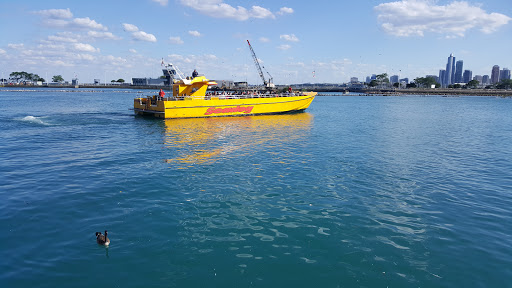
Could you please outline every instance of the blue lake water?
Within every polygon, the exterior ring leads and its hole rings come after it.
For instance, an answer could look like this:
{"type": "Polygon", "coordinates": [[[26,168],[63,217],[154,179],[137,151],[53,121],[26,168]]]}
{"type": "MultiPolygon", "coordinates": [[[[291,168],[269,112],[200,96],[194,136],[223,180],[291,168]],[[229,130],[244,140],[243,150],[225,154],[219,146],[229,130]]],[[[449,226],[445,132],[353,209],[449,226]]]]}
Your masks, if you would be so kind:
{"type": "Polygon", "coordinates": [[[488,97],[317,97],[304,114],[170,120],[135,117],[129,109],[138,93],[132,90],[36,89],[22,92],[0,87],[0,287],[89,287],[102,284],[106,287],[512,287],[512,99],[488,97]],[[94,232],[108,230],[112,245],[107,249],[96,244],[94,232]]]}

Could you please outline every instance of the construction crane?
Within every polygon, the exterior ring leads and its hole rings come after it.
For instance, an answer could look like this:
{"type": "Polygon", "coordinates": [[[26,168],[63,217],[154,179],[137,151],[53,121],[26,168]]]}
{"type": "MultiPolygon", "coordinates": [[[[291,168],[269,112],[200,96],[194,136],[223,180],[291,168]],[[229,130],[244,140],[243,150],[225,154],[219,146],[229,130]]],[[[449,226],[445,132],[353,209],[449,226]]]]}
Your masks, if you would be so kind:
{"type": "Polygon", "coordinates": [[[269,72],[265,70],[269,76],[270,77],[268,83],[265,78],[265,77],[256,55],[248,39],[247,41],[248,45],[251,51],[252,56],[256,67],[258,71],[260,77],[263,81],[264,86],[267,88],[273,88],[275,87],[273,83],[272,82],[273,79],[269,72]]]}

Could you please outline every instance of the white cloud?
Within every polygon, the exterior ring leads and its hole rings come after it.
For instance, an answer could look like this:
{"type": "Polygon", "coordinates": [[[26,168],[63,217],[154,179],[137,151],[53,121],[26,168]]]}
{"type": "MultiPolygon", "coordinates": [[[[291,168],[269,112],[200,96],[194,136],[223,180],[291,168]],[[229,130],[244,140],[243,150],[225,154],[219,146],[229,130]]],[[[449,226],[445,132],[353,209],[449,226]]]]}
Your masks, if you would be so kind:
{"type": "Polygon", "coordinates": [[[171,43],[172,44],[177,44],[179,45],[184,44],[184,41],[179,37],[170,37],[169,40],[171,43]]]}
{"type": "Polygon", "coordinates": [[[67,45],[63,44],[57,44],[48,43],[44,44],[37,45],[37,49],[33,50],[28,49],[21,52],[25,55],[30,56],[41,55],[43,54],[47,56],[52,55],[52,56],[59,55],[63,55],[66,51],[66,49],[67,45]]]}
{"type": "Polygon", "coordinates": [[[77,58],[80,60],[93,61],[96,59],[93,55],[87,54],[77,54],[77,58]]]}
{"type": "Polygon", "coordinates": [[[92,45],[83,43],[77,43],[73,46],[75,50],[86,52],[99,52],[99,48],[94,48],[92,45]]]}
{"type": "Polygon", "coordinates": [[[167,6],[168,2],[168,0],[152,0],[152,1],[157,3],[163,6],[167,6]]]}
{"type": "Polygon", "coordinates": [[[219,62],[218,64],[219,58],[215,55],[211,54],[195,55],[189,55],[169,54],[164,62],[169,62],[175,64],[182,71],[193,71],[193,69],[198,69],[198,71],[211,71],[219,68],[219,62]]]}
{"type": "Polygon", "coordinates": [[[58,19],[44,19],[41,23],[45,26],[59,28],[66,28],[69,24],[70,23],[68,20],[58,19]]]}
{"type": "Polygon", "coordinates": [[[5,54],[6,54],[6,51],[2,49],[0,49],[0,55],[5,54]]]}
{"type": "Polygon", "coordinates": [[[106,31],[107,29],[106,27],[101,24],[98,23],[94,20],[92,20],[88,17],[84,18],[77,18],[73,19],[72,24],[77,27],[82,28],[89,29],[102,30],[106,31]]]}
{"type": "Polygon", "coordinates": [[[130,32],[134,32],[139,31],[139,28],[136,26],[132,24],[124,23],[122,24],[125,31],[130,32]]]}
{"type": "Polygon", "coordinates": [[[46,10],[34,11],[33,13],[41,15],[44,17],[54,19],[69,19],[73,17],[73,15],[70,10],[69,8],[65,9],[50,9],[46,10]]]}
{"type": "Polygon", "coordinates": [[[277,48],[284,51],[285,50],[287,50],[291,48],[291,46],[287,44],[284,44],[277,47],[277,48]]]}
{"type": "Polygon", "coordinates": [[[188,34],[195,37],[200,37],[201,35],[201,33],[197,31],[188,31],[188,34]]]}
{"type": "Polygon", "coordinates": [[[106,62],[106,64],[113,66],[124,66],[128,61],[125,59],[121,57],[117,57],[110,55],[103,57],[102,61],[106,62]]]}
{"type": "Polygon", "coordinates": [[[7,46],[8,48],[18,50],[24,48],[24,44],[23,43],[17,44],[13,44],[9,43],[7,46]]]}
{"type": "Polygon", "coordinates": [[[215,55],[211,54],[205,54],[203,57],[207,60],[216,60],[219,58],[215,55]]]}
{"type": "Polygon", "coordinates": [[[270,42],[270,39],[269,39],[265,37],[260,37],[259,40],[261,42],[266,43],[270,42]]]}
{"type": "Polygon", "coordinates": [[[157,42],[157,41],[156,37],[152,34],[147,33],[143,31],[136,31],[138,32],[133,32],[132,35],[135,40],[145,41],[150,42],[157,42]]]}
{"type": "Polygon", "coordinates": [[[100,24],[93,20],[88,17],[82,18],[76,18],[72,19],[73,15],[69,8],[65,9],[54,9],[35,11],[32,13],[40,15],[43,17],[42,24],[46,26],[60,28],[81,29],[108,30],[104,25],[100,24]]]}
{"type": "Polygon", "coordinates": [[[45,61],[47,65],[51,66],[64,67],[72,67],[73,65],[73,64],[67,61],[59,60],[52,60],[48,59],[45,61]]]}
{"type": "Polygon", "coordinates": [[[444,5],[436,5],[436,1],[428,0],[403,0],[389,3],[384,3],[374,7],[375,10],[378,14],[378,19],[384,31],[389,34],[402,37],[415,36],[423,36],[427,32],[443,34],[448,38],[463,37],[467,31],[476,28],[487,34],[495,32],[500,27],[507,24],[512,18],[502,14],[496,13],[488,13],[479,6],[471,6],[467,1],[455,1],[450,4],[444,5]]]}
{"type": "Polygon", "coordinates": [[[138,27],[132,24],[124,23],[123,24],[124,30],[131,33],[134,40],[144,41],[151,42],[157,42],[157,41],[156,37],[152,34],[147,33],[143,31],[140,31],[138,27]]]}
{"type": "Polygon", "coordinates": [[[275,18],[274,14],[267,9],[259,6],[252,6],[250,10],[241,6],[234,7],[230,5],[223,2],[223,0],[180,0],[181,4],[196,10],[203,14],[211,17],[220,18],[228,18],[243,21],[247,20],[251,18],[275,18]]]}
{"type": "Polygon", "coordinates": [[[128,50],[130,53],[134,53],[134,54],[138,52],[134,49],[130,49],[128,50]]]}
{"type": "Polygon", "coordinates": [[[65,36],[59,35],[49,35],[47,39],[51,42],[58,42],[75,43],[79,41],[76,39],[77,38],[65,36]]]}
{"type": "Polygon", "coordinates": [[[109,32],[102,32],[94,31],[90,31],[86,34],[89,36],[95,38],[113,40],[118,40],[122,39],[122,38],[115,36],[113,33],[109,32]]]}
{"type": "Polygon", "coordinates": [[[289,35],[285,34],[286,35],[280,35],[280,39],[291,42],[297,42],[300,40],[293,34],[289,35]]]}
{"type": "Polygon", "coordinates": [[[275,17],[272,12],[271,13],[268,9],[258,6],[252,6],[252,12],[251,10],[252,17],[261,19],[266,18],[275,18],[275,17]]]}
{"type": "Polygon", "coordinates": [[[277,14],[282,15],[286,14],[290,14],[294,13],[294,10],[291,8],[286,7],[282,7],[278,13],[277,11],[277,14]]]}

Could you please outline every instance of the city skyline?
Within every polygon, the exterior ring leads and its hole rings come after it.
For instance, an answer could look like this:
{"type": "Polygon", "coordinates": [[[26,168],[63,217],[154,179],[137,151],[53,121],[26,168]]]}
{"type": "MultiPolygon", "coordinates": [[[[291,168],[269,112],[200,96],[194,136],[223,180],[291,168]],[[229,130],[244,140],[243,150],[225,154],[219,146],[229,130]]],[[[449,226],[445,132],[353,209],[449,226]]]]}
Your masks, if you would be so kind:
{"type": "MultiPolygon", "coordinates": [[[[452,53],[476,75],[490,75],[493,65],[512,67],[510,54],[512,9],[505,0],[490,0],[480,4],[468,1],[431,1],[415,0],[393,1],[376,0],[354,3],[263,1],[244,3],[227,0],[199,0],[91,1],[84,3],[53,1],[42,2],[30,0],[23,3],[4,3],[0,16],[0,25],[4,27],[0,45],[0,76],[8,78],[10,72],[23,71],[37,74],[47,80],[59,74],[69,81],[76,76],[82,82],[91,82],[97,78],[108,81],[121,78],[128,81],[135,77],[159,77],[161,73],[161,59],[175,64],[188,75],[194,68],[212,79],[226,79],[257,84],[261,81],[253,63],[245,40],[250,40],[260,61],[279,84],[305,83],[336,83],[349,82],[352,76],[363,80],[367,75],[385,73],[411,79],[438,73],[446,63],[442,60],[452,53]]],[[[452,66],[454,78],[461,77],[464,71],[452,66]]]]}

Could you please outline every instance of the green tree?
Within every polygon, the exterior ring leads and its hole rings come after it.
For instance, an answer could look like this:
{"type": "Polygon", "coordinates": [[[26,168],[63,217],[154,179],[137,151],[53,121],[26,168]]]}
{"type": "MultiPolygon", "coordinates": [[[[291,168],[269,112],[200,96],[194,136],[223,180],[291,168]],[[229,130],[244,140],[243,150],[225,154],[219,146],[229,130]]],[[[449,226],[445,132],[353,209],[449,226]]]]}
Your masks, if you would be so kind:
{"type": "Polygon", "coordinates": [[[467,85],[468,88],[477,88],[479,84],[479,81],[477,80],[472,80],[468,82],[467,85]]]}
{"type": "Polygon", "coordinates": [[[12,72],[9,76],[9,77],[11,80],[15,80],[17,84],[18,82],[19,84],[19,81],[23,78],[23,74],[21,73],[27,73],[25,72],[12,72]]]}
{"type": "Polygon", "coordinates": [[[510,79],[502,79],[500,83],[496,85],[496,88],[499,89],[512,89],[512,80],[510,79]]]}
{"type": "Polygon", "coordinates": [[[373,87],[375,87],[379,84],[377,80],[373,79],[375,80],[371,80],[371,81],[368,85],[368,86],[373,87]]]}
{"type": "Polygon", "coordinates": [[[52,77],[52,81],[54,82],[58,82],[59,83],[64,82],[64,80],[62,76],[60,75],[56,75],[52,77]]]}
{"type": "Polygon", "coordinates": [[[437,88],[441,87],[440,86],[440,85],[436,80],[434,77],[419,77],[414,80],[417,85],[421,87],[430,88],[433,84],[437,88]]]}
{"type": "Polygon", "coordinates": [[[377,74],[376,79],[379,84],[379,85],[383,85],[384,83],[387,84],[390,82],[388,76],[388,74],[387,73],[383,73],[378,75],[377,74]]]}
{"type": "Polygon", "coordinates": [[[30,81],[34,82],[39,81],[44,81],[44,79],[39,76],[39,75],[23,71],[21,72],[13,72],[9,75],[11,80],[15,80],[17,84],[18,83],[24,81],[30,81]]]}
{"type": "Polygon", "coordinates": [[[121,78],[116,81],[116,82],[120,83],[124,83],[125,81],[125,80],[121,78]]]}

